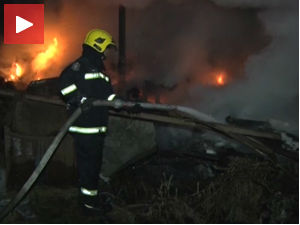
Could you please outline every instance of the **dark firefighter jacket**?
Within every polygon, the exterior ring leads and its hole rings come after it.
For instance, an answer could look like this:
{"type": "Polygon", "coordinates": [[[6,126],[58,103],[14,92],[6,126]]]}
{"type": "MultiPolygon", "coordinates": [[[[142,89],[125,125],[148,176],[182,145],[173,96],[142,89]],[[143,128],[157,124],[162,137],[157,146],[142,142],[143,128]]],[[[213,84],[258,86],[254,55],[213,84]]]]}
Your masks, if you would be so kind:
{"type": "MultiPolygon", "coordinates": [[[[84,98],[90,99],[113,100],[114,95],[110,79],[104,72],[104,66],[100,54],[90,47],[83,45],[83,52],[82,56],[70,65],[61,73],[59,81],[60,85],[60,91],[71,112],[80,105],[84,98]]],[[[108,107],[92,107],[88,112],[82,113],[69,130],[72,132],[87,134],[101,133],[105,133],[108,120],[108,107]]]]}

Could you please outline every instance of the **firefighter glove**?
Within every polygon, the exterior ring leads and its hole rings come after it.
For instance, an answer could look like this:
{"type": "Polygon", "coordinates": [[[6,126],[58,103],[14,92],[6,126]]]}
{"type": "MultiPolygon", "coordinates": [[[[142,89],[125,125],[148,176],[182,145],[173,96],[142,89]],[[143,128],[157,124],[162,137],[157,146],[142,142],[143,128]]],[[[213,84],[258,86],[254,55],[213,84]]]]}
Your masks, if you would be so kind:
{"type": "Polygon", "coordinates": [[[93,102],[96,100],[93,98],[89,98],[83,97],[81,101],[81,105],[80,106],[82,110],[83,113],[88,112],[93,106],[93,102]]]}

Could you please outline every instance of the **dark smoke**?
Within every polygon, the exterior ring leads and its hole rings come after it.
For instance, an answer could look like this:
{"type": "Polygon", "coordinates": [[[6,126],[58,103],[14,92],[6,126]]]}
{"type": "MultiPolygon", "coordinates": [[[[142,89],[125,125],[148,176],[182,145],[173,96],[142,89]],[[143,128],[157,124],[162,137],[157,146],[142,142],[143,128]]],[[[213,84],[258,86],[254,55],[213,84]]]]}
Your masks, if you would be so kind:
{"type": "MultiPolygon", "coordinates": [[[[222,120],[229,114],[235,116],[251,119],[266,120],[271,118],[285,121],[295,124],[294,129],[298,129],[298,47],[298,2],[294,0],[267,0],[263,1],[253,0],[150,0],[145,1],[135,0],[90,0],[86,1],[74,0],[52,0],[46,2],[46,39],[51,40],[54,36],[58,36],[61,51],[61,55],[50,71],[45,71],[46,77],[58,76],[63,67],[79,56],[81,51],[81,44],[87,32],[91,29],[97,27],[108,30],[118,41],[118,7],[120,3],[127,7],[127,54],[128,58],[127,87],[139,87],[148,91],[163,93],[166,102],[191,106],[222,120]],[[216,87],[211,85],[212,74],[219,71],[226,72],[228,84],[223,87],[216,87]]],[[[0,64],[9,62],[18,55],[19,56],[31,48],[14,49],[13,54],[8,48],[1,48],[1,57],[0,64]]]]}
{"type": "Polygon", "coordinates": [[[220,117],[230,114],[241,117],[248,118],[265,120],[272,119],[285,121],[289,123],[285,128],[298,135],[299,97],[299,85],[298,70],[299,66],[298,43],[299,39],[298,32],[299,5],[298,1],[288,0],[268,0],[264,1],[234,0],[225,1],[215,0],[220,5],[227,8],[238,7],[247,8],[260,7],[264,7],[264,11],[259,12],[259,17],[266,29],[266,31],[272,38],[272,42],[258,54],[252,55],[245,66],[245,79],[237,83],[221,92],[209,92],[199,89],[193,89],[194,96],[200,95],[204,95],[206,100],[199,108],[203,109],[207,107],[207,111],[217,115],[220,117]]]}
{"type": "Polygon", "coordinates": [[[248,57],[262,50],[270,42],[270,37],[266,34],[263,26],[257,15],[257,10],[251,9],[226,9],[215,5],[209,1],[190,0],[188,1],[177,1],[176,4],[165,1],[154,1],[144,9],[134,11],[129,15],[128,48],[129,55],[136,59],[135,63],[134,72],[138,79],[146,80],[150,79],[154,83],[167,87],[178,86],[175,90],[175,96],[168,100],[177,103],[182,103],[182,99],[178,99],[178,96],[184,96],[184,99],[188,98],[182,89],[193,87],[200,80],[207,84],[207,79],[214,79],[207,76],[211,71],[225,71],[229,77],[228,79],[242,78],[244,73],[244,67],[248,57]]]}
{"type": "Polygon", "coordinates": [[[128,44],[133,55],[137,58],[134,73],[142,77],[142,81],[146,79],[166,87],[176,86],[167,96],[168,103],[175,103],[189,105],[214,116],[222,120],[228,115],[257,120],[279,120],[289,122],[283,128],[298,134],[298,98],[299,94],[298,79],[298,1],[288,0],[269,0],[265,1],[239,0],[233,0],[225,1],[217,0],[213,1],[176,1],[177,4],[164,1],[154,1],[142,10],[132,13],[128,44]],[[219,69],[225,70],[231,78],[231,83],[223,88],[210,87],[196,82],[210,72],[219,69]]]}

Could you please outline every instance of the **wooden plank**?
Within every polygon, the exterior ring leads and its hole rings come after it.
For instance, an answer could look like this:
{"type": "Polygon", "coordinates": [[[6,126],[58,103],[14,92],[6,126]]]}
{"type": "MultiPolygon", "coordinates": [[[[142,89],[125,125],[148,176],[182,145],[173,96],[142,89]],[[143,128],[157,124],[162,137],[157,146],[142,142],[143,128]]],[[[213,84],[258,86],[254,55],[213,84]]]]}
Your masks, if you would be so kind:
{"type": "Polygon", "coordinates": [[[203,123],[196,122],[189,119],[185,119],[166,116],[159,115],[155,114],[143,113],[135,114],[131,114],[124,112],[118,112],[118,113],[111,111],[110,114],[114,116],[121,117],[131,118],[150,121],[154,121],[163,123],[167,123],[179,126],[187,127],[195,129],[204,130],[202,129],[211,130],[215,130],[212,127],[218,130],[222,130],[223,132],[243,135],[246,136],[250,136],[277,140],[281,140],[280,135],[274,133],[258,131],[254,130],[236,127],[231,125],[212,123],[207,123],[207,126],[203,123]]]}

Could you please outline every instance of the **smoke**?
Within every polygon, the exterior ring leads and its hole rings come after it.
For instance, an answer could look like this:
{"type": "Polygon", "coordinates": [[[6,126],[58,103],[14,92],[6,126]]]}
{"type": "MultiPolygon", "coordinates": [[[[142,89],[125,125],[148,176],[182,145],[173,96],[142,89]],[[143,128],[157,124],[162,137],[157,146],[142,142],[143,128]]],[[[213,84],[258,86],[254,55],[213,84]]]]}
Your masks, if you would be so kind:
{"type": "Polygon", "coordinates": [[[127,32],[126,36],[127,62],[127,88],[136,86],[149,92],[159,93],[166,103],[187,105],[196,108],[221,120],[230,115],[251,119],[264,120],[271,118],[292,122],[298,122],[298,2],[293,0],[170,0],[166,1],[154,0],[110,0],[90,0],[86,1],[74,0],[63,1],[59,0],[45,1],[45,45],[23,46],[2,46],[0,50],[0,72],[10,67],[13,60],[30,62],[36,54],[42,51],[57,37],[59,52],[47,70],[43,71],[44,77],[54,77],[59,75],[62,69],[78,57],[81,52],[81,45],[87,32],[94,28],[101,28],[110,32],[117,41],[118,37],[118,7],[120,3],[126,6],[127,32]],[[225,73],[225,86],[219,87],[215,86],[215,76],[220,73],[225,73]]]}
{"type": "Polygon", "coordinates": [[[116,6],[122,5],[129,9],[142,9],[148,6],[154,0],[142,0],[144,1],[138,0],[109,0],[111,1],[103,0],[89,0],[92,2],[96,4],[96,5],[109,6],[115,7],[116,6]]]}
{"type": "Polygon", "coordinates": [[[235,79],[242,79],[244,72],[244,66],[249,56],[256,53],[264,48],[269,43],[270,38],[265,32],[260,20],[258,19],[256,10],[250,9],[227,9],[215,5],[209,1],[154,1],[142,10],[132,12],[128,12],[128,53],[131,59],[135,59],[134,67],[130,72],[133,82],[141,81],[139,85],[147,79],[158,86],[171,89],[173,91],[163,94],[169,103],[173,103],[184,104],[189,98],[187,91],[200,83],[203,85],[210,85],[214,83],[216,74],[223,72],[227,73],[226,81],[230,82],[235,79]]]}
{"type": "Polygon", "coordinates": [[[111,6],[103,6],[100,4],[96,4],[93,0],[87,1],[74,0],[64,1],[60,1],[48,1],[45,3],[46,15],[46,21],[45,30],[49,32],[48,36],[57,37],[61,56],[55,67],[56,71],[52,71],[52,76],[58,76],[63,68],[80,56],[82,49],[82,44],[88,31],[95,28],[101,28],[109,31],[114,36],[116,36],[118,31],[118,12],[116,7],[112,8],[111,6]],[[59,10],[52,10],[56,8],[59,10]]]}
{"type": "Polygon", "coordinates": [[[267,120],[271,118],[291,123],[289,129],[291,132],[298,133],[298,99],[299,95],[298,88],[298,64],[299,60],[298,55],[298,1],[289,0],[285,1],[233,1],[223,1],[215,0],[215,2],[225,7],[265,7],[258,15],[265,27],[267,32],[272,38],[272,42],[262,51],[258,54],[252,55],[247,61],[244,74],[246,79],[241,80],[219,91],[214,91],[196,87],[191,90],[191,95],[194,98],[188,104],[194,104],[197,100],[197,96],[202,96],[202,102],[197,107],[222,119],[229,114],[234,116],[259,120],[267,120]]]}
{"type": "Polygon", "coordinates": [[[170,92],[163,93],[168,103],[184,104],[198,109],[222,120],[229,115],[248,119],[261,120],[275,119],[289,122],[289,132],[298,133],[298,61],[298,1],[268,0],[264,1],[242,0],[232,0],[226,1],[217,0],[213,1],[154,1],[141,12],[142,16],[137,12],[133,13],[130,18],[128,40],[129,53],[137,60],[132,72],[135,83],[138,79],[142,81],[147,80],[166,88],[173,88],[170,92]],[[209,85],[214,73],[226,71],[228,85],[220,88],[209,85]]]}
{"type": "Polygon", "coordinates": [[[256,8],[260,8],[262,7],[270,9],[271,8],[278,7],[285,8],[285,6],[291,6],[291,2],[290,0],[286,1],[278,0],[263,0],[265,1],[257,0],[225,0],[227,1],[219,0],[212,0],[212,1],[221,6],[228,7],[251,8],[250,7],[256,8]]]}

